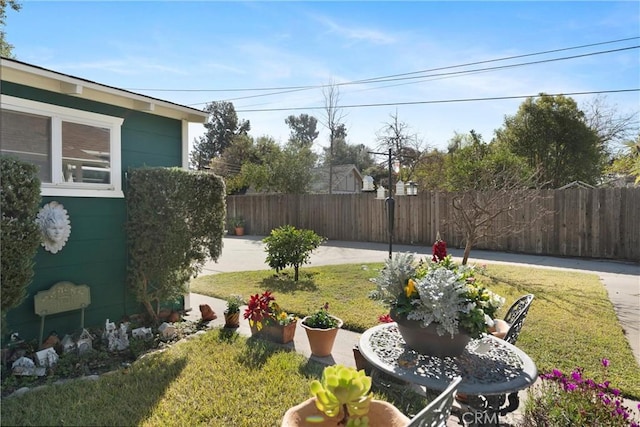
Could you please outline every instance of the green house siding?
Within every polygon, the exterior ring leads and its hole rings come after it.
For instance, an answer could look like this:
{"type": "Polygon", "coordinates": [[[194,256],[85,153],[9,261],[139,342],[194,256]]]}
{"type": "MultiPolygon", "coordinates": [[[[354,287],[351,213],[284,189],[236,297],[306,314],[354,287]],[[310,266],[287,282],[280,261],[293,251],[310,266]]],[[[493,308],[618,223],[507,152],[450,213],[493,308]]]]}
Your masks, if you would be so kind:
{"type": "MultiPolygon", "coordinates": [[[[71,225],[71,233],[68,241],[60,252],[53,254],[40,247],[35,259],[35,273],[33,281],[28,288],[28,296],[22,304],[8,313],[7,321],[8,331],[18,331],[24,339],[37,339],[40,326],[40,317],[35,314],[33,296],[39,291],[48,289],[60,280],[89,285],[91,292],[91,304],[85,311],[85,327],[103,326],[106,319],[119,322],[123,316],[144,312],[126,286],[127,258],[125,225],[126,219],[126,204],[123,198],[60,197],[43,197],[42,205],[55,200],[63,205],[68,213],[71,225]]],[[[90,101],[3,81],[0,87],[3,94],[66,107],[125,118],[121,129],[121,146],[123,181],[123,189],[127,192],[124,172],[130,168],[145,166],[181,166],[182,125],[180,121],[90,101]]],[[[80,311],[47,316],[44,331],[45,337],[54,330],[61,335],[74,331],[80,326],[80,311]]]]}
{"type": "Polygon", "coordinates": [[[181,166],[181,145],[182,129],[180,121],[168,119],[139,112],[131,112],[125,119],[122,129],[122,165],[123,171],[140,166],[181,166]]]}

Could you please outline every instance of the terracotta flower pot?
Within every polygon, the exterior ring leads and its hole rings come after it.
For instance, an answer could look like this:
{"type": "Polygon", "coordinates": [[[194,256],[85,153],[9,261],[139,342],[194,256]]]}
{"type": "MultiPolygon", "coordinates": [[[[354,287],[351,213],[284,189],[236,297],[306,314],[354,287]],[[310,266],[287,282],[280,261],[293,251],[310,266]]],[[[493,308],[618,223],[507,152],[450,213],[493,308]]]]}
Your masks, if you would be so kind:
{"type": "Polygon", "coordinates": [[[259,331],[256,325],[250,325],[250,329],[253,336],[262,338],[281,344],[286,344],[294,340],[297,321],[295,320],[287,325],[273,324],[265,324],[259,331]]]}
{"type": "Polygon", "coordinates": [[[326,357],[331,355],[332,350],[338,331],[343,324],[342,320],[334,316],[330,316],[338,320],[338,326],[335,328],[326,329],[314,328],[306,325],[304,321],[311,316],[305,316],[301,322],[301,326],[305,329],[309,342],[312,355],[319,357],[326,357]]]}
{"type": "MultiPolygon", "coordinates": [[[[293,407],[289,408],[283,418],[281,426],[286,427],[312,426],[325,427],[335,427],[342,418],[342,413],[336,417],[329,417],[317,409],[315,402],[315,396],[293,407]]],[[[388,402],[377,400],[372,400],[368,414],[369,420],[369,427],[397,427],[406,426],[410,420],[394,406],[388,402]]]]}

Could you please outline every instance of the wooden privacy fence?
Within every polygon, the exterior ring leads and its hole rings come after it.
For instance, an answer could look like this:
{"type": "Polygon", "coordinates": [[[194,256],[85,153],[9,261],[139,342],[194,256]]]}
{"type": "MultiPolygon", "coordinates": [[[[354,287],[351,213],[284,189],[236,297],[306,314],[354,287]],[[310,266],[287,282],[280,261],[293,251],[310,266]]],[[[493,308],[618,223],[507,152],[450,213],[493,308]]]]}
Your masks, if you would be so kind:
{"type": "MultiPolygon", "coordinates": [[[[523,231],[517,234],[508,234],[480,240],[473,248],[532,254],[640,261],[640,188],[618,188],[584,189],[576,188],[563,190],[540,190],[539,196],[516,207],[512,213],[516,221],[531,222],[523,231]],[[540,210],[551,212],[543,220],[536,220],[535,213],[540,210]]],[[[374,193],[354,194],[311,194],[299,195],[275,194],[227,196],[227,217],[243,216],[245,223],[245,234],[268,235],[272,229],[288,224],[305,229],[310,229],[331,240],[374,242],[388,242],[388,217],[385,200],[376,199],[374,193]]],[[[434,192],[423,192],[416,196],[395,196],[395,214],[394,243],[431,246],[439,232],[449,247],[464,247],[464,237],[462,231],[453,221],[452,193],[434,192]]],[[[508,215],[502,214],[495,219],[502,225],[514,220],[508,215]]]]}

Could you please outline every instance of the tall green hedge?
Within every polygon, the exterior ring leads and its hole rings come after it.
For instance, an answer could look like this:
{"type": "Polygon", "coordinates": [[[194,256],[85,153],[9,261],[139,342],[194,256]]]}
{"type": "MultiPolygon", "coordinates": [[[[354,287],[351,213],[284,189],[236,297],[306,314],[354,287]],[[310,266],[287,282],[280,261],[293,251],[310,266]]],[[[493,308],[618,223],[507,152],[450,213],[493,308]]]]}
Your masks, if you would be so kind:
{"type": "Polygon", "coordinates": [[[210,173],[189,171],[176,168],[142,168],[129,170],[126,194],[128,214],[127,229],[129,256],[128,281],[138,301],[144,304],[150,316],[156,321],[160,303],[176,300],[187,291],[186,286],[191,278],[198,274],[207,258],[217,260],[221,254],[226,209],[224,180],[210,173]]]}
{"type": "Polygon", "coordinates": [[[1,302],[2,320],[9,310],[19,305],[26,296],[26,290],[34,275],[34,259],[41,240],[40,232],[35,222],[41,200],[40,191],[40,182],[36,166],[11,157],[0,156],[0,210],[1,214],[0,237],[1,290],[2,294],[1,302]]]}

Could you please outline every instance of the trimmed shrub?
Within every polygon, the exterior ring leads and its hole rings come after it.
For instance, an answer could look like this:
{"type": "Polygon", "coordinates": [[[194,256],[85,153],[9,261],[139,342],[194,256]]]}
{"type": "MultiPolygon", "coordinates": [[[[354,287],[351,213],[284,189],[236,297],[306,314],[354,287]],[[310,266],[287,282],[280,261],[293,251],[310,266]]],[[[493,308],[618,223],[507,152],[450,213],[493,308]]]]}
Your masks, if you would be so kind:
{"type": "Polygon", "coordinates": [[[40,181],[38,177],[37,167],[33,164],[9,157],[0,156],[0,183],[1,187],[0,196],[1,215],[0,236],[1,289],[2,295],[1,301],[2,321],[8,311],[22,303],[26,295],[26,289],[31,282],[34,274],[34,259],[41,240],[40,230],[35,222],[41,200],[40,191],[40,181]]]}
{"type": "Polygon", "coordinates": [[[223,179],[211,173],[188,171],[177,168],[143,168],[130,171],[126,196],[128,213],[127,228],[129,256],[128,281],[138,301],[144,304],[151,318],[156,322],[161,303],[175,300],[187,292],[187,284],[191,278],[197,276],[208,257],[216,261],[221,254],[225,212],[225,187],[223,179]]]}
{"type": "Polygon", "coordinates": [[[294,267],[295,273],[294,281],[298,281],[299,273],[299,266],[308,262],[311,252],[320,246],[326,239],[320,236],[311,230],[297,229],[291,225],[286,225],[271,231],[270,236],[263,239],[265,245],[265,250],[268,254],[266,260],[269,266],[278,272],[283,269],[289,266],[294,267]]]}

